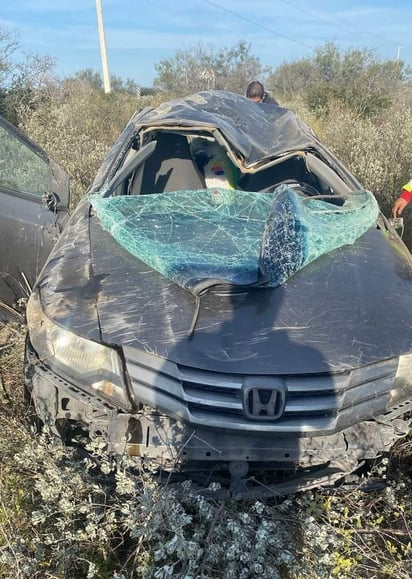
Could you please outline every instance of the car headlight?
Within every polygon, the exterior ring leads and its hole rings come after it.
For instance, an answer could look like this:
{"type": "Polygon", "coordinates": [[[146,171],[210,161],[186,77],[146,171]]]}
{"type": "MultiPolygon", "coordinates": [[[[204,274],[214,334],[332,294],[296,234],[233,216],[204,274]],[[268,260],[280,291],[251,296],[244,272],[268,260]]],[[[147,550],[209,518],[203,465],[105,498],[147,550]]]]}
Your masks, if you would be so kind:
{"type": "Polygon", "coordinates": [[[125,409],[129,409],[131,405],[127,395],[122,361],[115,349],[81,337],[60,326],[46,316],[41,307],[38,293],[33,293],[28,301],[26,313],[29,334],[32,345],[41,361],[53,370],[58,375],[73,382],[78,387],[96,392],[125,409]]]}
{"type": "Polygon", "coordinates": [[[394,388],[391,393],[391,407],[412,398],[412,354],[408,354],[406,355],[401,355],[399,358],[398,368],[396,374],[394,388]]]}

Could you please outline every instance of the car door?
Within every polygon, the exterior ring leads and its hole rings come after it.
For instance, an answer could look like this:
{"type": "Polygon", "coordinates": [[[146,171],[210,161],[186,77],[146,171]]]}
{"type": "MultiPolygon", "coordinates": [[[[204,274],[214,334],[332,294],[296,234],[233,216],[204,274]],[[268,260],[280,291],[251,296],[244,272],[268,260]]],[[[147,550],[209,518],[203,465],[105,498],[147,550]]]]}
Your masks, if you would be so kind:
{"type": "Polygon", "coordinates": [[[22,311],[22,307],[44,263],[61,231],[68,213],[69,201],[69,180],[67,175],[46,153],[19,130],[0,116],[0,320],[9,319],[11,313],[22,311]]]}

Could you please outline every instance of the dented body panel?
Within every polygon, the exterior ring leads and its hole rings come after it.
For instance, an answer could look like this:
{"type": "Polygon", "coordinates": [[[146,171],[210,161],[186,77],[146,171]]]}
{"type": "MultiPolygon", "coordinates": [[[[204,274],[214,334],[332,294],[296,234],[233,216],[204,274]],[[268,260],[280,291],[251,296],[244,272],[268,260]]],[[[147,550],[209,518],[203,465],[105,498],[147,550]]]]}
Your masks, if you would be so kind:
{"type": "MultiPolygon", "coordinates": [[[[164,469],[189,471],[213,469],[239,478],[255,468],[274,470],[296,481],[285,486],[281,481],[273,492],[292,492],[308,485],[327,484],[356,469],[358,465],[387,451],[397,438],[408,433],[412,404],[412,309],[410,305],[412,262],[410,253],[384,216],[356,241],[317,258],[278,287],[269,287],[212,283],[200,294],[184,289],[127,251],[103,228],[89,200],[84,200],[74,212],[38,277],[28,310],[26,385],[39,418],[63,437],[72,429],[80,428],[92,436],[103,436],[110,452],[155,458],[164,469]]],[[[180,182],[187,188],[187,175],[179,175],[184,162],[193,163],[193,177],[204,179],[200,158],[159,158],[159,143],[177,135],[192,146],[194,138],[219,146],[239,173],[238,190],[267,191],[286,180],[303,189],[299,194],[331,198],[338,204],[361,185],[292,113],[278,107],[254,105],[239,95],[211,91],[137,114],[107,156],[90,191],[101,196],[138,195],[173,194],[180,182]],[[148,171],[154,171],[151,191],[148,171]]]]}

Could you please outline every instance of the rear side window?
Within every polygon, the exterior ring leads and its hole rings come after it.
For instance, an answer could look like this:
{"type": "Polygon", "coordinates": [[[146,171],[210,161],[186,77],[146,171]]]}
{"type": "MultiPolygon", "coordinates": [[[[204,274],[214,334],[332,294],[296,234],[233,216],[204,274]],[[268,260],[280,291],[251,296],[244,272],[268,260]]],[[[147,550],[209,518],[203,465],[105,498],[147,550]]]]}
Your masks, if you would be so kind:
{"type": "Polygon", "coordinates": [[[0,188],[6,189],[23,193],[40,198],[50,189],[50,169],[48,163],[24,142],[19,139],[16,135],[9,131],[4,127],[0,125],[0,188]]]}

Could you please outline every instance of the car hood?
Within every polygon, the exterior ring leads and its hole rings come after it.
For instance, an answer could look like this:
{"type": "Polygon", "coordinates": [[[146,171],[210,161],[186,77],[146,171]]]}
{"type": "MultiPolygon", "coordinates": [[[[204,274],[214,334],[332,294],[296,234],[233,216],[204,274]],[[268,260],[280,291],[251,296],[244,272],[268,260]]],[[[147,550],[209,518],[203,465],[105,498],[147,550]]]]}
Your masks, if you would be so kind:
{"type": "Polygon", "coordinates": [[[103,230],[98,220],[90,211],[89,203],[85,202],[78,207],[37,282],[45,314],[77,334],[112,345],[133,347],[179,364],[215,371],[248,374],[303,374],[347,370],[412,351],[412,333],[404,330],[412,328],[412,311],[409,292],[412,268],[404,247],[395,239],[385,240],[385,234],[377,229],[370,230],[352,245],[345,246],[315,260],[279,287],[250,289],[223,285],[211,289],[202,296],[197,305],[195,296],[155,271],[122,248],[109,233],[103,230]]]}

